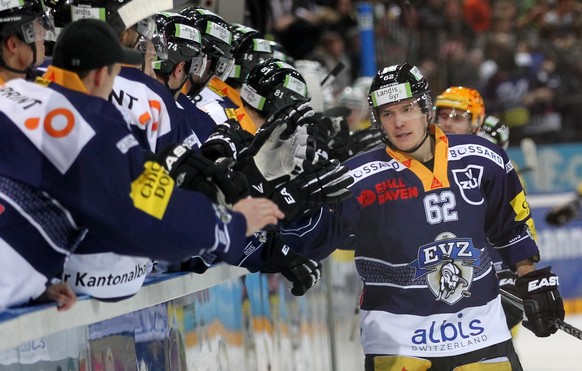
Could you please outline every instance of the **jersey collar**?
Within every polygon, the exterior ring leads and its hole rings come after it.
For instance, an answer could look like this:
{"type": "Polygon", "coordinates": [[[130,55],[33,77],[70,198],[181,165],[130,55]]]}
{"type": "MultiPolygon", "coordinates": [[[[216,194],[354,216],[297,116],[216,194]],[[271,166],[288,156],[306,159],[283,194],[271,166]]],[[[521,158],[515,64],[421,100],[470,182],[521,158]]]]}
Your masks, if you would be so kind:
{"type": "Polygon", "coordinates": [[[409,169],[421,180],[425,191],[428,191],[441,188],[450,188],[447,172],[448,168],[448,139],[442,130],[438,127],[434,125],[429,125],[429,135],[434,136],[435,142],[434,170],[430,171],[427,167],[406,153],[391,149],[388,145],[386,148],[387,153],[396,160],[409,169]]]}
{"type": "Polygon", "coordinates": [[[85,86],[76,73],[62,69],[56,67],[51,65],[47,70],[43,76],[43,78],[50,81],[69,89],[72,90],[88,94],[89,93],[85,86]]]}

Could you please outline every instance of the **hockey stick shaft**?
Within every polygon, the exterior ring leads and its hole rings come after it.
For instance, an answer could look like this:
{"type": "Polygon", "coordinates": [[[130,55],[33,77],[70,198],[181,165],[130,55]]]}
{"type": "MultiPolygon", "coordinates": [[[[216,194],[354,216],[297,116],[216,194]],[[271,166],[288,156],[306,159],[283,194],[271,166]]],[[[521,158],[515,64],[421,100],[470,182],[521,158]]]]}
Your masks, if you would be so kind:
{"type": "Polygon", "coordinates": [[[345,67],[345,63],[339,62],[338,63],[325,77],[320,83],[321,86],[324,87],[328,84],[328,80],[330,84],[339,74],[345,67]]]}
{"type": "MultiPolygon", "coordinates": [[[[575,327],[558,318],[551,319],[553,325],[558,329],[582,341],[582,330],[575,327]]],[[[522,310],[523,310],[523,303],[522,299],[515,295],[510,293],[503,289],[500,289],[501,296],[503,300],[512,305],[522,310]]]]}

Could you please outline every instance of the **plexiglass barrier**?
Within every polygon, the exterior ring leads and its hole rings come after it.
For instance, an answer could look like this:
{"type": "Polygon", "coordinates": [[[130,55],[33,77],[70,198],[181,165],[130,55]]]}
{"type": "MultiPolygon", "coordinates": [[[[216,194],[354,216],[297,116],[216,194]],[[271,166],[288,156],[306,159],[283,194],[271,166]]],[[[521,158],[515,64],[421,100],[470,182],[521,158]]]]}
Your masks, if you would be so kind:
{"type": "Polygon", "coordinates": [[[0,370],[58,370],[62,371],[177,370],[330,370],[331,354],[326,311],[327,290],[325,284],[319,284],[302,297],[295,297],[290,294],[287,281],[279,275],[247,274],[245,270],[227,266],[218,266],[201,275],[179,274],[152,279],[134,297],[114,303],[101,302],[87,298],[81,299],[72,310],[60,313],[53,305],[38,306],[0,313],[0,370]]]}

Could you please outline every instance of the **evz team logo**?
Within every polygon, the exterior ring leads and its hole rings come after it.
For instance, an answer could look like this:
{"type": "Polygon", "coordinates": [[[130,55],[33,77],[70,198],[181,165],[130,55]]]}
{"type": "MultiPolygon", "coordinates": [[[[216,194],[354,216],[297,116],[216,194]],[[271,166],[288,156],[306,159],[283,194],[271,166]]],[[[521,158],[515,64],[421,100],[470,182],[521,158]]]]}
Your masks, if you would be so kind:
{"type": "Polygon", "coordinates": [[[437,301],[442,301],[450,305],[457,303],[461,298],[470,296],[471,294],[469,290],[473,280],[474,268],[479,266],[480,262],[479,257],[481,253],[480,249],[475,248],[470,238],[458,238],[452,233],[446,232],[439,235],[434,242],[420,247],[418,251],[418,259],[409,264],[415,268],[415,279],[426,274],[428,287],[435,296],[437,301]]]}
{"type": "Polygon", "coordinates": [[[484,201],[484,199],[480,189],[481,182],[483,174],[483,167],[476,165],[470,165],[463,169],[454,169],[452,172],[455,182],[459,187],[461,195],[466,202],[472,205],[481,205],[484,201]]]}

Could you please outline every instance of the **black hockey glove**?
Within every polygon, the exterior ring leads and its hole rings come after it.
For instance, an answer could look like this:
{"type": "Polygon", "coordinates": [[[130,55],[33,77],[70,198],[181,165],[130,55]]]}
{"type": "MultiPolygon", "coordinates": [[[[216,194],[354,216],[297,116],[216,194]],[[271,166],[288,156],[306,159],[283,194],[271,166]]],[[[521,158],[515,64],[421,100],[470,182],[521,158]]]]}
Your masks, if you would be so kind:
{"type": "Polygon", "coordinates": [[[295,296],[302,296],[319,281],[322,274],[322,265],[318,262],[304,258],[290,250],[281,240],[278,236],[274,236],[270,234],[270,238],[275,238],[276,240],[262,251],[262,258],[264,262],[264,266],[261,270],[262,273],[281,273],[286,279],[292,283],[291,293],[295,296]]]}
{"type": "Polygon", "coordinates": [[[577,198],[563,205],[554,208],[549,211],[546,216],[546,222],[551,225],[561,226],[567,223],[578,216],[580,210],[581,204],[580,198],[577,198]]]}
{"type": "Polygon", "coordinates": [[[163,165],[170,175],[176,182],[176,186],[186,189],[202,192],[214,202],[221,204],[232,204],[249,195],[248,188],[248,183],[244,175],[229,169],[229,164],[225,163],[215,163],[205,157],[200,153],[178,144],[179,145],[171,145],[162,150],[157,157],[159,163],[163,165]]]}
{"type": "Polygon", "coordinates": [[[351,135],[353,139],[353,144],[352,151],[354,155],[359,153],[364,152],[375,147],[383,142],[383,136],[382,132],[378,129],[374,127],[370,127],[368,128],[353,132],[351,135]]]}
{"type": "Polygon", "coordinates": [[[285,220],[292,221],[305,216],[320,209],[324,205],[331,206],[346,199],[351,196],[351,192],[348,188],[354,181],[346,167],[340,165],[338,160],[328,161],[326,160],[314,165],[308,165],[304,171],[294,179],[289,181],[275,185],[276,190],[275,195],[272,199],[281,209],[285,214],[285,220]]]}
{"type": "Polygon", "coordinates": [[[558,277],[551,272],[551,267],[547,267],[542,269],[536,270],[516,279],[516,288],[519,295],[523,301],[524,310],[526,318],[523,322],[523,325],[539,337],[546,337],[556,332],[557,328],[553,324],[551,319],[556,318],[563,320],[565,315],[563,303],[561,296],[558,290],[558,277]]]}
{"type": "MultiPolygon", "coordinates": [[[[499,282],[500,288],[514,295],[520,297],[515,286],[515,280],[517,279],[517,275],[508,268],[504,268],[496,272],[499,282]]],[[[519,308],[503,300],[502,305],[506,318],[507,325],[510,330],[517,325],[523,320],[523,311],[519,308]]]]}
{"type": "Polygon", "coordinates": [[[266,180],[251,162],[241,170],[245,173],[251,187],[250,194],[255,197],[266,197],[276,203],[284,214],[287,221],[291,221],[316,211],[324,205],[332,205],[342,201],[351,196],[351,192],[348,188],[354,181],[346,167],[341,165],[337,160],[330,161],[320,160],[315,164],[305,163],[302,172],[290,180],[288,176],[270,182],[266,180]]]}
{"type": "Polygon", "coordinates": [[[316,150],[318,156],[325,159],[329,159],[330,148],[329,144],[331,136],[331,121],[328,117],[324,117],[322,113],[316,113],[310,121],[309,126],[309,134],[310,134],[316,150]]]}
{"type": "Polygon", "coordinates": [[[242,149],[248,147],[253,140],[255,136],[240,127],[239,122],[233,119],[230,119],[224,123],[217,125],[205,143],[201,147],[202,154],[209,159],[215,161],[219,158],[231,158],[236,160],[242,149]]]}
{"type": "Polygon", "coordinates": [[[316,141],[317,149],[325,151],[331,159],[336,159],[343,161],[352,156],[352,151],[353,141],[349,133],[349,128],[346,119],[350,112],[350,110],[344,107],[335,107],[320,114],[316,114],[315,124],[317,127],[316,141]]]}

